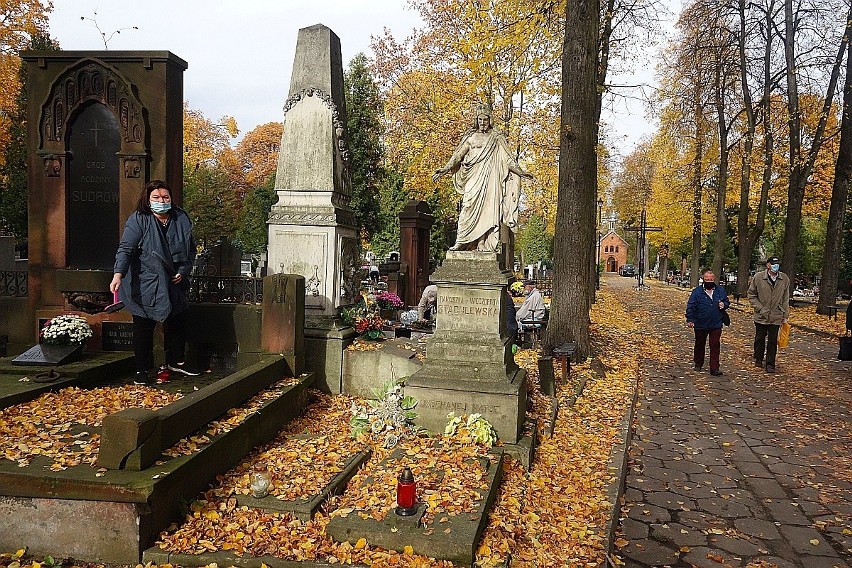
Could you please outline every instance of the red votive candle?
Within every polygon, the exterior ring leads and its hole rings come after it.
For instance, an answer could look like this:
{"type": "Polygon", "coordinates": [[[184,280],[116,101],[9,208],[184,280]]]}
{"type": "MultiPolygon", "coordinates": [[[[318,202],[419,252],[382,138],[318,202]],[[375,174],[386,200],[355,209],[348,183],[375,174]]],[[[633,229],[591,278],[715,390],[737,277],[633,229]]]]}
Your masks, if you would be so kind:
{"type": "Polygon", "coordinates": [[[398,515],[407,516],[413,515],[416,511],[415,502],[416,504],[416,482],[410,467],[405,467],[398,479],[397,492],[397,505],[396,512],[398,515]]]}

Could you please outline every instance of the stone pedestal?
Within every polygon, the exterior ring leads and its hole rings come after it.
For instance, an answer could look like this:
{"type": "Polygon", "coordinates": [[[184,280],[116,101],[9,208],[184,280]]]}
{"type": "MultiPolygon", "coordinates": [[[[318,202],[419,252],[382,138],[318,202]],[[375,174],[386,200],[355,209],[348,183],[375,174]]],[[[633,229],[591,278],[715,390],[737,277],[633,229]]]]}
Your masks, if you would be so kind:
{"type": "Polygon", "coordinates": [[[457,415],[480,413],[494,426],[501,440],[513,444],[520,438],[526,409],[527,393],[525,372],[516,365],[512,353],[512,341],[506,329],[507,302],[511,301],[505,289],[512,274],[500,268],[502,260],[497,253],[470,251],[449,251],[445,261],[431,278],[438,288],[436,330],[427,347],[427,361],[423,368],[408,379],[404,391],[419,401],[417,424],[431,431],[443,431],[449,411],[457,415]]]}

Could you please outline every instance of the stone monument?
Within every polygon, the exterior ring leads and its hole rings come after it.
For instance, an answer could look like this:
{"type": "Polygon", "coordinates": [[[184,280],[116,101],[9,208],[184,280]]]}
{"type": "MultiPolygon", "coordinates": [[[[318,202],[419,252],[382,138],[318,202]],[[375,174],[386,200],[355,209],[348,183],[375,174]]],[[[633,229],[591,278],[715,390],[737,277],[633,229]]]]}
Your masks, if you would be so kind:
{"type": "Polygon", "coordinates": [[[99,344],[101,309],[113,301],[108,289],[116,250],[126,218],[133,211],[142,189],[150,178],[164,179],[173,189],[173,199],[181,204],[183,140],[183,73],[188,64],[168,51],[32,51],[21,54],[27,66],[27,85],[29,253],[28,265],[30,337],[35,340],[38,318],[48,318],[68,310],[93,314],[89,321],[96,333],[90,344],[99,344]]]}
{"type": "Polygon", "coordinates": [[[507,302],[511,301],[506,289],[511,273],[499,268],[502,261],[496,252],[476,251],[448,251],[446,260],[430,279],[438,288],[436,327],[434,335],[427,345],[427,359],[423,368],[406,380],[405,393],[417,399],[418,424],[432,431],[443,432],[449,411],[461,415],[480,413],[492,424],[503,441],[514,444],[521,437],[525,415],[527,397],[525,372],[515,363],[512,351],[512,339],[508,334],[506,324],[507,302]]]}
{"type": "Polygon", "coordinates": [[[400,226],[400,243],[401,261],[406,265],[404,293],[401,297],[407,306],[416,306],[425,287],[429,285],[430,263],[430,232],[434,219],[430,206],[424,201],[410,200],[399,214],[400,226]]]}
{"type": "Polygon", "coordinates": [[[358,293],[356,273],[359,247],[353,212],[350,207],[351,187],[346,131],[346,115],[340,40],[328,27],[318,24],[299,30],[288,99],[285,104],[285,126],[281,141],[275,186],[277,201],[271,208],[268,223],[269,240],[267,262],[269,273],[299,274],[305,276],[305,345],[308,364],[317,375],[317,386],[336,393],[341,389],[342,348],[354,333],[338,321],[338,306],[355,303],[358,293]]]}
{"type": "Polygon", "coordinates": [[[508,295],[507,286],[511,279],[511,233],[515,231],[521,179],[532,179],[531,175],[520,168],[509,151],[505,138],[492,128],[490,106],[480,104],[473,124],[446,165],[435,171],[434,181],[452,172],[454,187],[462,197],[456,242],[431,280],[438,287],[436,329],[427,347],[427,361],[423,368],[407,379],[405,392],[418,400],[418,423],[429,430],[442,432],[449,412],[461,415],[480,413],[491,423],[503,441],[513,444],[522,438],[527,398],[526,374],[516,365],[512,352],[512,340],[506,326],[508,295]]]}

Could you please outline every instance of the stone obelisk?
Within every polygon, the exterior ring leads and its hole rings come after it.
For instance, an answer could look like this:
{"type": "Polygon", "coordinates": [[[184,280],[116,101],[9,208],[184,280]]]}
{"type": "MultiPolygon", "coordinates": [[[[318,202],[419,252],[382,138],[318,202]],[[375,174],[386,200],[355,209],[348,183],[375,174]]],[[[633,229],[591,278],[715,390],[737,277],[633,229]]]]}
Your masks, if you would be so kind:
{"type": "MultiPolygon", "coordinates": [[[[353,304],[359,291],[356,277],[358,244],[353,212],[349,205],[352,193],[346,132],[346,114],[340,41],[336,34],[326,26],[319,24],[299,30],[288,99],[285,104],[284,130],[280,145],[275,187],[277,202],[272,206],[268,222],[268,270],[272,273],[299,274],[305,276],[305,331],[307,360],[322,360],[328,369],[335,369],[337,362],[328,358],[341,347],[329,345],[341,341],[342,327],[336,319],[339,306],[353,304]]],[[[328,375],[327,391],[339,392],[339,377],[328,375]]],[[[324,377],[324,369],[313,368],[321,382],[324,377]]]]}

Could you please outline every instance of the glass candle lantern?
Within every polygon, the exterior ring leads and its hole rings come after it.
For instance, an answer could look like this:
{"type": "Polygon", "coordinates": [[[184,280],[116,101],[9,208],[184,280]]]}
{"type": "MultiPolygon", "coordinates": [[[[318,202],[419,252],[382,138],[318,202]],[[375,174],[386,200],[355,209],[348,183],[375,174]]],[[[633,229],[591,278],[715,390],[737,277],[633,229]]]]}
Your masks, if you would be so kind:
{"type": "Polygon", "coordinates": [[[410,516],[415,514],[417,510],[416,503],[416,482],[410,467],[405,467],[398,479],[397,492],[397,506],[395,510],[396,514],[403,516],[410,516]]]}

